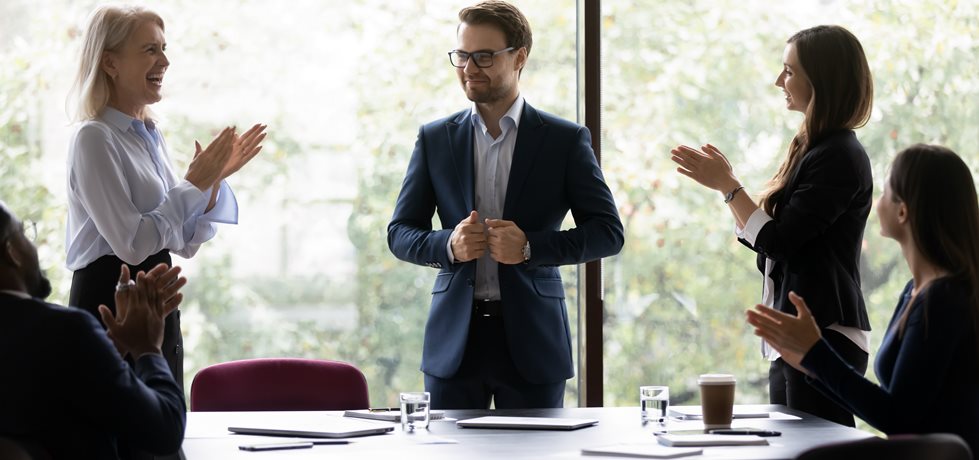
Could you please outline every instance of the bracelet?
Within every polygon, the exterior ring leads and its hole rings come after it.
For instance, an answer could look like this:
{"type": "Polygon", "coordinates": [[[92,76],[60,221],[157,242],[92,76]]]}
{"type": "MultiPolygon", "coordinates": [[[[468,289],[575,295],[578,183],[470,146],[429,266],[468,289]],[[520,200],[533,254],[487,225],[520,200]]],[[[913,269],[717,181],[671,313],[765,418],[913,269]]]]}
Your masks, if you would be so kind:
{"type": "Polygon", "coordinates": [[[744,189],[744,186],[739,186],[727,194],[725,194],[724,199],[724,203],[730,203],[738,192],[744,189]]]}

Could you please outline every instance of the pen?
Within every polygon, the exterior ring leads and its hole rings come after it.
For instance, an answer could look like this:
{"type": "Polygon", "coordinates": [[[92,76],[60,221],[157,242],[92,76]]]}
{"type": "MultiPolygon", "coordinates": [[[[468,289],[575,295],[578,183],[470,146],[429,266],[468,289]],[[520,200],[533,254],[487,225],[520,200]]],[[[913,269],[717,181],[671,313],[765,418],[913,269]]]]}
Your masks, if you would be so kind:
{"type": "Polygon", "coordinates": [[[368,412],[377,412],[396,411],[400,411],[400,408],[396,408],[392,407],[390,408],[382,407],[380,408],[370,408],[369,407],[368,412]]]}
{"type": "Polygon", "coordinates": [[[713,429],[709,431],[710,434],[733,435],[755,435],[763,437],[776,436],[781,436],[780,432],[772,430],[748,429],[713,429]]]}

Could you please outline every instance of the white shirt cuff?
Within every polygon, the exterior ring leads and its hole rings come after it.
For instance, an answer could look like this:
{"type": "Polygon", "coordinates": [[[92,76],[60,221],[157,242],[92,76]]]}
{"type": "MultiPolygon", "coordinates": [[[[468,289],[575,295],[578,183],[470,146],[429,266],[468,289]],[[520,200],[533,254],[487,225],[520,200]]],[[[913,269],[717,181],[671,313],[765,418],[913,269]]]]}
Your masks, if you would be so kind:
{"type": "Polygon", "coordinates": [[[752,245],[754,245],[757,238],[758,234],[765,224],[774,220],[761,208],[759,208],[753,212],[747,221],[743,229],[736,226],[736,233],[739,238],[742,238],[752,245]]]}
{"type": "Polygon", "coordinates": [[[455,263],[454,253],[453,252],[451,246],[451,235],[450,233],[450,237],[447,241],[446,246],[446,252],[450,263],[455,263]]]}

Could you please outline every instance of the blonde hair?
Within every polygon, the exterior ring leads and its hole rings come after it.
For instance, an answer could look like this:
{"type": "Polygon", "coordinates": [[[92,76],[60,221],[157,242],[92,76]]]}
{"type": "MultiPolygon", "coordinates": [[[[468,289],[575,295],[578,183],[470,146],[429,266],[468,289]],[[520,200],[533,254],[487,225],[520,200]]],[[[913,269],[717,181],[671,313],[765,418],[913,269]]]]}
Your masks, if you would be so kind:
{"type": "Polygon", "coordinates": [[[104,5],[97,8],[91,15],[83,39],[79,64],[75,80],[66,105],[70,117],[75,121],[84,121],[94,119],[106,106],[110,98],[112,82],[101,68],[102,59],[105,52],[119,50],[137,27],[144,22],[152,21],[164,30],[164,22],[158,14],[139,6],[126,6],[104,5]]]}

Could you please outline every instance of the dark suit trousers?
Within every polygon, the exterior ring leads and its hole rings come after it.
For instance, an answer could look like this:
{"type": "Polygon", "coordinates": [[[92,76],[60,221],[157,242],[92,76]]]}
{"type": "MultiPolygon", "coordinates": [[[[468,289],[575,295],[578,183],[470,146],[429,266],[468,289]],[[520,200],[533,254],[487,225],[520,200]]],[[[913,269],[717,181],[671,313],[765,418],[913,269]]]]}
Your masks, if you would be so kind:
{"type": "Polygon", "coordinates": [[[431,393],[433,409],[489,409],[492,402],[497,409],[548,408],[563,408],[565,381],[553,383],[535,384],[524,379],[514,365],[507,345],[502,316],[484,317],[474,313],[471,320],[465,353],[458,372],[451,378],[440,378],[426,374],[424,378],[426,391],[431,393]]]}
{"type": "MultiPolygon", "coordinates": [[[[119,277],[119,272],[123,261],[116,256],[108,255],[100,258],[85,267],[74,272],[70,292],[69,305],[83,309],[94,315],[101,325],[101,316],[98,311],[99,304],[107,305],[115,314],[116,309],[114,296],[119,277]]],[[[183,389],[183,361],[182,338],[180,326],[180,313],[177,309],[166,318],[162,351],[176,383],[183,389]]],[[[129,265],[131,277],[135,280],[138,271],[147,272],[161,262],[172,266],[171,256],[167,249],[150,256],[139,265],[129,265]]],[[[120,458],[127,459],[153,459],[151,455],[139,452],[126,445],[118,445],[120,458]]],[[[127,355],[126,360],[131,367],[135,368],[133,358],[127,355]]]]}
{"type": "MultiPolygon", "coordinates": [[[[775,404],[780,404],[815,415],[830,421],[851,427],[855,426],[854,416],[849,411],[824,395],[819,390],[808,383],[805,374],[791,367],[780,358],[771,363],[769,374],[770,392],[770,403],[775,404]]],[[[868,354],[862,350],[844,335],[834,330],[821,329],[822,335],[848,364],[862,374],[866,372],[868,361],[868,354]]]]}

